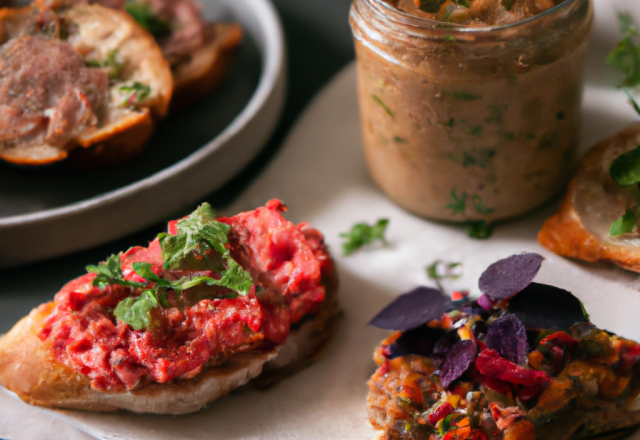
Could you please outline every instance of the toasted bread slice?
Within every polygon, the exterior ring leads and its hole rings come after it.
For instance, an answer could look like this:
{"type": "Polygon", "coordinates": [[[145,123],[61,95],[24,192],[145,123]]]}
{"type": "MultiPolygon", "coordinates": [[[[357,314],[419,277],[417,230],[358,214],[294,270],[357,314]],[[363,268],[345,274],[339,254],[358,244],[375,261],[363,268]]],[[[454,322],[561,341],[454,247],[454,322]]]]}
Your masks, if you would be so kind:
{"type": "Polygon", "coordinates": [[[278,348],[267,351],[242,352],[234,355],[221,365],[213,367],[206,367],[199,375],[192,379],[175,380],[168,383],[150,383],[134,391],[104,392],[91,387],[90,380],[85,376],[55,361],[48,348],[37,336],[44,322],[54,307],[54,303],[43,304],[17,323],[10,332],[0,339],[0,383],[30,404],[39,406],[107,412],[122,409],[138,413],[185,414],[199,410],[207,404],[258,377],[258,382],[253,384],[259,387],[269,385],[307,365],[324,348],[330,337],[338,309],[336,300],[337,278],[335,272],[326,281],[326,298],[321,309],[317,314],[308,317],[291,332],[286,343],[278,348]],[[265,377],[259,376],[266,364],[265,377]]]}
{"type": "MultiPolygon", "coordinates": [[[[173,87],[170,69],[154,39],[145,31],[125,12],[108,9],[98,5],[78,4],[68,8],[61,8],[54,13],[49,10],[62,30],[64,38],[86,61],[103,60],[116,52],[121,68],[118,76],[112,79],[109,89],[108,106],[97,127],[89,130],[62,146],[26,142],[0,143],[0,158],[18,165],[43,165],[66,159],[72,150],[81,147],[88,150],[78,155],[78,161],[89,164],[109,165],[127,160],[139,153],[148,141],[154,130],[155,122],[167,113],[173,87]],[[150,88],[147,96],[134,103],[126,102],[122,88],[139,83],[150,88]]],[[[26,8],[0,10],[0,41],[14,38],[29,33],[31,28],[28,24],[43,11],[37,4],[26,8]]]]}
{"type": "Polygon", "coordinates": [[[571,183],[567,194],[558,212],[546,221],[538,235],[538,241],[546,248],[560,255],[594,262],[603,260],[612,262],[631,271],[640,272],[640,235],[635,232],[612,238],[609,233],[610,225],[624,214],[630,200],[623,189],[614,182],[609,175],[609,168],[612,161],[623,153],[640,146],[640,124],[635,124],[592,147],[581,160],[577,173],[571,183]]]}
{"type": "Polygon", "coordinates": [[[212,32],[213,36],[211,40],[193,54],[187,62],[180,63],[173,68],[174,94],[171,103],[171,112],[176,112],[191,106],[208,94],[219,84],[234,58],[238,47],[242,41],[243,33],[242,27],[236,24],[214,23],[212,32]]]}

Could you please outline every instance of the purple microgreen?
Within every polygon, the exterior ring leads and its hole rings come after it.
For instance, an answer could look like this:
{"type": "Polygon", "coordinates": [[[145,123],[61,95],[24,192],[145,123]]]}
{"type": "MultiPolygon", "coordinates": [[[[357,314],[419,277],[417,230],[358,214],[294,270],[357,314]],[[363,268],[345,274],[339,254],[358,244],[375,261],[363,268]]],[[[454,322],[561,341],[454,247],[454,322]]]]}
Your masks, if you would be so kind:
{"type": "Polygon", "coordinates": [[[543,329],[569,331],[570,327],[576,323],[589,322],[589,318],[581,301],[568,291],[553,286],[537,283],[532,283],[509,302],[507,311],[516,315],[524,325],[526,329],[543,329]]]}
{"type": "Polygon", "coordinates": [[[487,268],[480,278],[479,283],[480,290],[494,300],[506,299],[513,296],[528,286],[539,271],[543,257],[534,253],[523,253],[500,260],[487,268]]]}
{"type": "Polygon", "coordinates": [[[384,329],[404,331],[418,327],[436,319],[440,319],[444,313],[454,308],[451,302],[439,291],[435,289],[426,287],[419,287],[409,292],[401,295],[397,298],[374,317],[368,324],[384,329]]]}
{"type": "Polygon", "coordinates": [[[493,306],[493,302],[489,296],[485,294],[483,294],[477,301],[478,305],[484,309],[486,311],[487,311],[491,310],[493,306]]]}
{"type": "Polygon", "coordinates": [[[488,347],[497,351],[500,356],[518,365],[524,365],[528,357],[529,346],[525,327],[515,314],[507,314],[490,324],[487,332],[486,343],[488,347]]]}
{"type": "Polygon", "coordinates": [[[438,340],[433,349],[433,353],[437,355],[446,355],[460,340],[458,332],[454,331],[450,331],[446,333],[438,340]]]}
{"type": "Polygon", "coordinates": [[[404,332],[399,338],[388,346],[389,353],[387,359],[393,359],[400,356],[410,355],[431,356],[435,345],[443,336],[446,333],[440,329],[433,329],[424,325],[404,332]]]}
{"type": "Polygon", "coordinates": [[[440,380],[443,387],[447,389],[453,381],[460,377],[466,371],[476,358],[477,352],[476,344],[470,340],[464,340],[457,343],[445,357],[440,367],[440,380]]]}

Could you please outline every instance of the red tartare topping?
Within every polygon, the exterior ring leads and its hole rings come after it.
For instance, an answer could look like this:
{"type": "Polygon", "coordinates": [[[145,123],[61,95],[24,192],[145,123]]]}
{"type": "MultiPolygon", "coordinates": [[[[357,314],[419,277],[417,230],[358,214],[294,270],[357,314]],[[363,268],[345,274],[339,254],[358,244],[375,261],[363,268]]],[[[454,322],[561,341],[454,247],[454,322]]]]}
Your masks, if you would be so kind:
{"type": "MultiPolygon", "coordinates": [[[[279,213],[285,209],[281,202],[272,200],[265,207],[218,220],[231,226],[228,238],[232,256],[245,270],[249,271],[255,284],[248,295],[230,299],[206,298],[208,285],[201,285],[182,291],[180,298],[170,289],[167,299],[170,306],[152,309],[152,328],[137,330],[114,317],[113,310],[124,298],[139,295],[140,289],[110,284],[103,289],[93,286],[94,273],[84,275],[64,286],[55,298],[55,310],[48,318],[38,337],[49,344],[56,360],[89,377],[94,387],[104,390],[132,389],[148,381],[166,382],[176,378],[191,378],[198,374],[204,366],[220,364],[230,356],[241,351],[268,349],[287,340],[290,324],[319,309],[325,293],[321,278],[331,270],[331,263],[320,233],[304,224],[296,226],[284,219],[279,213]]],[[[134,247],[121,255],[122,270],[125,280],[141,282],[146,281],[133,271],[133,262],[151,263],[153,272],[168,279],[186,276],[214,276],[214,271],[200,269],[196,270],[164,271],[160,243],[155,239],[146,247],[134,247]]],[[[177,222],[170,222],[169,233],[175,235],[177,222]]]]}

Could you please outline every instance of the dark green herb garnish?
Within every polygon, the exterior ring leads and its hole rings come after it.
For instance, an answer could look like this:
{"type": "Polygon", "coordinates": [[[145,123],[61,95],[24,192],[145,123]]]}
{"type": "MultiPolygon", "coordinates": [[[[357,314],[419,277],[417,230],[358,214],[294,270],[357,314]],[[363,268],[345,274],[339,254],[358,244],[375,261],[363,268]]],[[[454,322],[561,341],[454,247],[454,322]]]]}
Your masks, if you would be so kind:
{"type": "Polygon", "coordinates": [[[476,211],[480,213],[487,214],[493,213],[495,210],[494,208],[490,208],[486,206],[482,200],[481,196],[480,196],[476,194],[472,198],[472,202],[476,211]]]}
{"type": "Polygon", "coordinates": [[[465,101],[472,101],[476,100],[481,99],[481,96],[474,95],[469,93],[461,92],[447,92],[443,93],[447,96],[451,96],[455,99],[465,101]]]}
{"type": "Polygon", "coordinates": [[[536,140],[537,138],[537,136],[535,134],[531,133],[527,133],[525,137],[530,140],[536,140]]]}
{"type": "Polygon", "coordinates": [[[424,12],[431,13],[435,13],[439,12],[440,8],[446,1],[447,0],[420,0],[420,2],[419,9],[424,12]]]}
{"type": "Polygon", "coordinates": [[[617,220],[612,223],[610,227],[610,235],[613,237],[619,236],[631,232],[635,229],[637,222],[636,213],[631,209],[627,209],[625,213],[617,220]]]}
{"type": "Polygon", "coordinates": [[[155,292],[149,290],[144,292],[139,297],[129,297],[120,302],[114,310],[114,316],[119,320],[129,325],[136,330],[148,329],[152,326],[151,311],[159,306],[158,299],[155,292]]]}
{"type": "Polygon", "coordinates": [[[471,131],[470,133],[472,136],[479,137],[482,135],[482,131],[483,129],[482,125],[471,126],[471,131]]]}
{"type": "Polygon", "coordinates": [[[125,11],[131,15],[141,27],[150,32],[156,39],[164,37],[170,34],[172,30],[170,24],[157,18],[152,12],[150,4],[145,1],[128,1],[125,5],[125,11]]]}
{"type": "Polygon", "coordinates": [[[566,117],[564,112],[562,111],[558,111],[556,115],[556,119],[560,121],[564,120],[565,118],[566,117]]]}
{"type": "Polygon", "coordinates": [[[116,285],[136,287],[141,287],[145,284],[136,282],[125,280],[121,267],[121,261],[119,255],[112,254],[105,262],[101,262],[97,266],[91,265],[86,267],[87,272],[97,274],[92,283],[93,285],[103,289],[108,285],[116,285]]]}
{"type": "Polygon", "coordinates": [[[386,106],[386,104],[376,95],[372,95],[372,97],[376,103],[378,103],[384,110],[389,116],[394,117],[394,114],[390,108],[386,106]]]}
{"type": "Polygon", "coordinates": [[[119,77],[123,67],[123,63],[118,60],[118,49],[114,49],[109,52],[106,58],[102,60],[84,60],[84,62],[87,67],[98,68],[108,68],[108,75],[110,79],[115,79],[119,77]]]}
{"type": "Polygon", "coordinates": [[[452,215],[459,213],[464,213],[466,209],[466,205],[467,193],[465,192],[458,196],[456,188],[452,188],[451,195],[453,202],[445,206],[452,211],[452,215]]]}
{"type": "Polygon", "coordinates": [[[462,263],[456,262],[445,262],[441,260],[436,260],[430,265],[426,267],[426,271],[428,278],[434,280],[439,290],[444,293],[443,287],[441,283],[442,280],[450,279],[452,280],[460,278],[462,275],[462,263]]]}
{"type": "Polygon", "coordinates": [[[408,143],[408,141],[407,140],[403,138],[398,136],[394,136],[394,141],[398,143],[408,143]]]}
{"type": "Polygon", "coordinates": [[[453,128],[455,124],[455,120],[456,119],[452,118],[446,123],[445,122],[445,126],[452,128],[453,128]]]}
{"type": "Polygon", "coordinates": [[[482,220],[483,221],[475,221],[467,223],[467,230],[469,237],[479,239],[486,239],[490,237],[492,232],[492,227],[486,221],[482,220]]]}
{"type": "Polygon", "coordinates": [[[622,186],[626,186],[633,185],[640,182],[640,145],[634,149],[627,152],[614,159],[610,167],[609,172],[612,179],[618,184],[622,186]]]}
{"type": "Polygon", "coordinates": [[[445,41],[447,42],[451,42],[455,41],[455,37],[451,35],[449,35],[445,37],[445,41]]]}
{"type": "Polygon", "coordinates": [[[340,237],[348,239],[343,244],[343,255],[347,256],[364,246],[372,243],[375,241],[380,241],[385,245],[389,245],[384,234],[390,219],[379,219],[375,225],[369,225],[365,223],[359,223],[354,225],[349,232],[340,234],[340,237]]]}
{"type": "Polygon", "coordinates": [[[614,68],[622,72],[625,76],[624,80],[620,83],[618,87],[636,87],[640,85],[640,47],[634,43],[634,38],[638,36],[638,29],[634,24],[630,13],[619,13],[618,17],[620,24],[623,38],[607,57],[607,63],[614,68]]]}
{"type": "Polygon", "coordinates": [[[126,107],[139,103],[145,99],[150,95],[151,90],[150,86],[141,83],[137,81],[130,86],[126,85],[119,88],[120,91],[124,92],[125,96],[122,105],[126,107]]]}

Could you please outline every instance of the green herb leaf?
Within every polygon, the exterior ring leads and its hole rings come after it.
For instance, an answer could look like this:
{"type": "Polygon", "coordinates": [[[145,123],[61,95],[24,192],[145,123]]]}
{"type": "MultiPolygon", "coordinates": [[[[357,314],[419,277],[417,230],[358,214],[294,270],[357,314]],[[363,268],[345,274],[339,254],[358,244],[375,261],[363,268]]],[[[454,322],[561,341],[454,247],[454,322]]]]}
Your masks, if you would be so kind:
{"type": "Polygon", "coordinates": [[[607,63],[612,67],[620,71],[625,75],[625,79],[620,83],[618,87],[636,87],[640,85],[640,47],[635,44],[633,40],[638,34],[637,28],[635,26],[631,17],[628,13],[623,13],[618,16],[623,34],[623,38],[609,54],[607,58],[607,63]]]}
{"type": "Polygon", "coordinates": [[[632,232],[636,226],[637,220],[635,212],[631,209],[627,209],[625,213],[618,219],[611,224],[610,229],[610,234],[613,238],[624,234],[632,232]]]}
{"type": "Polygon", "coordinates": [[[389,116],[394,117],[394,114],[390,108],[383,102],[381,98],[376,95],[372,95],[372,97],[376,103],[378,103],[384,110],[389,116]]]}
{"type": "Polygon", "coordinates": [[[130,86],[126,85],[120,87],[119,90],[125,93],[125,98],[123,101],[122,106],[131,106],[141,102],[149,96],[151,92],[150,86],[141,83],[137,81],[130,86]]]}
{"type": "Polygon", "coordinates": [[[119,77],[123,67],[123,63],[118,60],[118,49],[114,49],[109,52],[106,59],[102,60],[84,60],[84,62],[87,67],[98,68],[108,68],[108,75],[110,79],[115,79],[119,77]]]}
{"type": "Polygon", "coordinates": [[[92,283],[93,285],[103,289],[108,285],[117,285],[137,287],[141,287],[145,284],[132,281],[125,280],[121,267],[121,261],[119,255],[112,254],[105,262],[101,262],[98,266],[90,265],[86,267],[87,272],[97,274],[92,283]]]}
{"type": "Polygon", "coordinates": [[[431,13],[435,13],[439,12],[440,8],[446,1],[447,0],[420,0],[420,2],[419,9],[424,12],[431,13]]]}
{"type": "Polygon", "coordinates": [[[125,11],[131,15],[141,27],[150,32],[156,39],[164,37],[170,34],[172,30],[170,24],[157,18],[152,12],[150,4],[145,1],[128,1],[125,5],[125,11]]]}
{"type": "Polygon", "coordinates": [[[338,236],[349,240],[343,243],[343,255],[347,256],[364,246],[372,243],[377,240],[381,241],[384,245],[388,245],[384,234],[390,219],[379,219],[376,224],[372,226],[365,223],[359,223],[354,225],[348,233],[342,233],[338,236]]]}
{"type": "Polygon", "coordinates": [[[461,92],[445,92],[444,95],[453,97],[453,98],[457,100],[468,101],[472,101],[476,100],[481,99],[481,96],[475,95],[469,93],[461,92]]]}
{"type": "Polygon", "coordinates": [[[476,211],[480,213],[487,214],[493,213],[495,210],[494,208],[490,208],[485,205],[482,200],[481,196],[480,196],[476,194],[472,198],[472,202],[476,211]]]}
{"type": "Polygon", "coordinates": [[[452,210],[452,215],[459,213],[464,213],[466,209],[466,205],[467,193],[465,192],[459,196],[455,193],[458,191],[454,187],[451,192],[451,196],[453,199],[452,203],[445,205],[448,209],[452,210]]]}
{"type": "MultiPolygon", "coordinates": [[[[214,255],[222,257],[226,262],[226,268],[222,267],[218,270],[221,275],[220,280],[201,276],[208,285],[215,285],[228,288],[242,295],[247,295],[253,283],[250,274],[235,262],[231,257],[229,251],[225,246],[228,242],[228,234],[230,226],[215,220],[215,213],[208,203],[204,203],[185,219],[178,222],[177,227],[178,231],[177,235],[160,234],[159,237],[165,269],[182,269],[185,262],[192,258],[200,259],[209,258],[213,262],[214,255]]],[[[182,289],[188,288],[182,285],[182,289]]]]}
{"type": "Polygon", "coordinates": [[[438,288],[441,292],[445,292],[440,281],[446,279],[459,279],[462,275],[462,263],[456,262],[445,262],[441,260],[436,260],[430,265],[426,267],[427,277],[435,281],[438,288]],[[456,267],[461,269],[459,271],[455,271],[456,267]]]}
{"type": "Polygon", "coordinates": [[[631,93],[632,92],[625,88],[623,90],[627,96],[632,106],[636,112],[637,113],[640,115],[640,107],[638,103],[635,99],[631,93]]]}
{"type": "Polygon", "coordinates": [[[492,232],[492,227],[484,221],[476,221],[467,223],[467,230],[469,237],[473,238],[482,239],[486,239],[490,237],[492,232]]]}
{"type": "Polygon", "coordinates": [[[118,304],[114,310],[114,316],[119,320],[129,325],[136,330],[140,330],[150,328],[152,324],[151,315],[151,311],[158,306],[158,299],[155,292],[151,290],[147,290],[137,297],[130,297],[125,299],[118,304]]]}
{"type": "Polygon", "coordinates": [[[627,152],[614,159],[610,167],[609,172],[612,179],[621,186],[629,186],[640,182],[640,145],[634,149],[627,152]]]}

